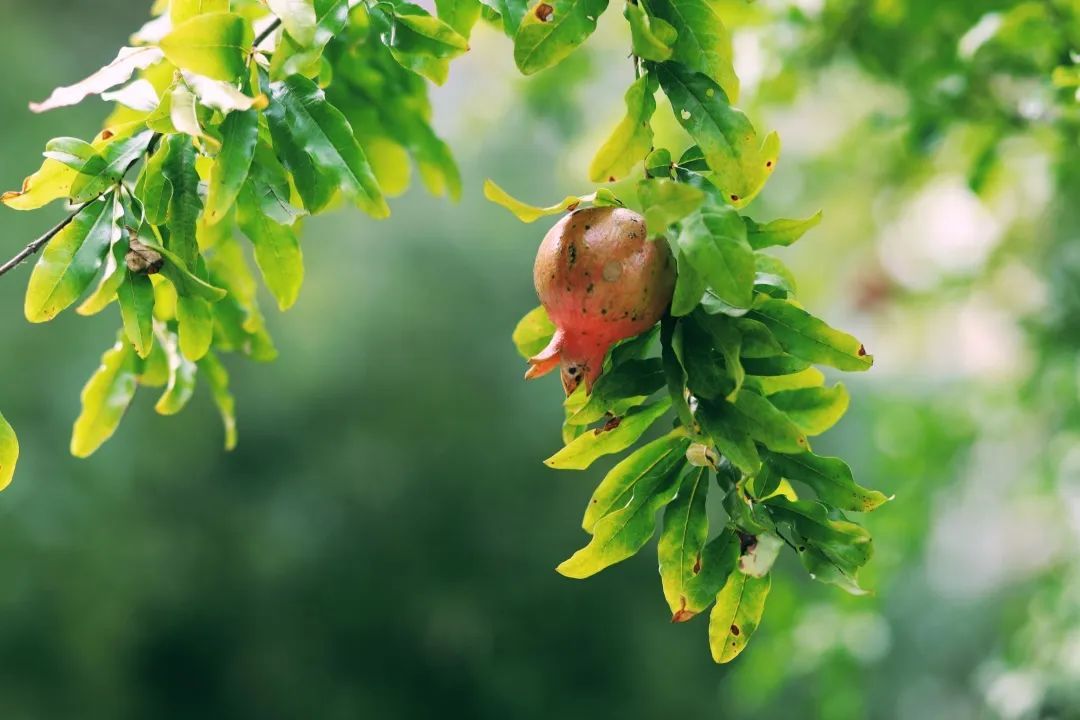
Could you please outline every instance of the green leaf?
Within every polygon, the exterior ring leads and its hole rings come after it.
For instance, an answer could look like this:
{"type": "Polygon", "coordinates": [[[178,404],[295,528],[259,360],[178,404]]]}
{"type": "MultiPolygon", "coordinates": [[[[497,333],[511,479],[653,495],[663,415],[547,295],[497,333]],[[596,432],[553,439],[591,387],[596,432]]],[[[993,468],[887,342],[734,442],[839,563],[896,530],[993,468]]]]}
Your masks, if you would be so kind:
{"type": "Polygon", "coordinates": [[[13,477],[19,455],[19,443],[12,427],[0,413],[0,490],[6,488],[10,483],[13,477]]]}
{"type": "Polygon", "coordinates": [[[663,526],[658,543],[659,570],[664,594],[673,615],[673,622],[683,622],[704,610],[713,600],[717,588],[704,597],[692,591],[705,565],[704,551],[709,527],[706,506],[707,495],[710,482],[709,473],[706,467],[691,467],[684,475],[677,495],[664,512],[663,526]]]}
{"type": "Polygon", "coordinates": [[[652,151],[646,156],[645,163],[646,177],[670,178],[671,176],[673,162],[670,151],[665,148],[659,148],[652,151]]]}
{"type": "Polygon", "coordinates": [[[733,404],[745,427],[753,439],[778,453],[801,453],[809,447],[805,434],[789,419],[765,398],[752,391],[739,393],[733,404]]]}
{"type": "Polygon", "coordinates": [[[75,310],[79,315],[91,316],[104,310],[117,296],[117,292],[127,273],[125,259],[129,246],[127,234],[121,226],[131,217],[123,207],[118,207],[113,210],[118,229],[114,234],[111,248],[105,255],[103,269],[99,272],[100,278],[97,286],[75,310]]]}
{"type": "Polygon", "coordinates": [[[135,195],[141,201],[146,220],[153,225],[164,225],[167,219],[170,205],[173,197],[173,188],[171,182],[165,174],[164,165],[168,155],[167,149],[159,148],[159,150],[149,157],[144,165],[135,189],[135,195]]]}
{"type": "Polygon", "coordinates": [[[168,358],[160,342],[156,342],[151,346],[150,355],[143,361],[141,371],[138,377],[138,384],[149,387],[163,387],[167,385],[169,375],[168,358]]]}
{"type": "Polygon", "coordinates": [[[596,28],[597,19],[607,8],[608,0],[553,0],[549,3],[541,0],[533,5],[521,21],[514,38],[514,58],[518,68],[526,76],[554,65],[565,58],[588,38],[596,28]]]}
{"type": "Polygon", "coordinates": [[[144,153],[154,134],[148,130],[129,136],[118,136],[103,146],[100,154],[94,154],[81,169],[79,175],[73,180],[70,190],[70,197],[73,202],[85,202],[99,196],[113,188],[130,165],[144,153]]]}
{"type": "Polygon", "coordinates": [[[162,415],[172,415],[182,411],[193,394],[196,380],[197,366],[180,352],[177,335],[168,332],[164,337],[159,337],[159,343],[165,351],[168,361],[168,382],[165,391],[155,405],[155,410],[162,415]]]}
{"type": "Polygon", "coordinates": [[[596,383],[585,405],[566,421],[572,425],[588,425],[600,420],[609,414],[614,417],[621,417],[631,408],[644,403],[647,398],[664,386],[665,380],[660,358],[631,359],[614,366],[611,370],[604,372],[596,383]]]}
{"type": "Polygon", "coordinates": [[[181,68],[218,80],[235,81],[244,77],[247,69],[246,58],[253,40],[253,34],[247,20],[240,15],[226,12],[213,12],[194,16],[178,24],[160,41],[159,46],[169,61],[181,68]]]}
{"type": "Polygon", "coordinates": [[[820,211],[809,217],[801,220],[779,219],[764,224],[760,224],[749,218],[744,218],[747,230],[747,237],[752,248],[758,250],[773,246],[789,246],[798,240],[808,231],[820,223],[823,215],[820,211]]]}
{"type": "Polygon", "coordinates": [[[258,139],[258,113],[253,110],[229,113],[221,126],[222,140],[221,150],[215,159],[211,173],[205,211],[205,217],[209,223],[214,224],[221,220],[234,204],[247,177],[255,154],[256,143],[258,139]]]}
{"type": "Polygon", "coordinates": [[[57,108],[78,104],[88,96],[102,93],[129,80],[136,71],[145,69],[163,58],[162,52],[157,47],[122,47],[115,59],[83,80],[72,85],[55,88],[47,100],[40,103],[30,103],[31,112],[40,113],[57,108]]]}
{"type": "Polygon", "coordinates": [[[710,208],[693,215],[683,223],[678,239],[680,249],[694,269],[704,278],[709,288],[724,302],[736,308],[748,308],[752,305],[754,276],[754,256],[746,240],[745,227],[737,213],[729,208],[710,208]]]}
{"type": "Polygon", "coordinates": [[[435,5],[438,17],[465,39],[469,38],[472,28],[480,17],[482,5],[478,0],[435,0],[435,5]]]}
{"type": "Polygon", "coordinates": [[[793,374],[768,377],[757,377],[753,379],[756,386],[762,394],[769,396],[782,391],[816,387],[823,385],[825,381],[824,374],[817,368],[809,367],[793,374]]]}
{"type": "Polygon", "coordinates": [[[91,202],[74,215],[73,219],[47,244],[31,275],[25,299],[25,315],[28,321],[36,323],[49,321],[73,303],[86,291],[97,275],[111,244],[120,232],[116,219],[117,200],[112,195],[91,202]]]}
{"type": "Polygon", "coordinates": [[[782,411],[805,433],[810,436],[819,435],[835,425],[847,410],[849,402],[849,397],[845,387],[839,383],[831,388],[821,387],[811,387],[781,391],[769,396],[769,401],[777,408],[782,411]]]}
{"type": "Polygon", "coordinates": [[[677,259],[678,274],[672,302],[671,314],[676,317],[680,317],[690,314],[700,304],[706,289],[706,281],[703,275],[697,271],[685,253],[680,245],[676,244],[675,251],[677,259]]]}
{"type": "Polygon", "coordinates": [[[161,171],[172,189],[168,210],[168,236],[164,243],[168,250],[175,255],[187,270],[193,269],[199,253],[196,232],[197,223],[202,210],[202,202],[199,190],[200,181],[196,167],[196,152],[190,137],[185,135],[171,135],[164,138],[156,154],[164,153],[161,162],[161,171]]]}
{"type": "Polygon", "coordinates": [[[293,40],[302,46],[309,46],[314,42],[317,23],[316,13],[312,0],[266,0],[272,13],[280,19],[285,30],[293,40]]]}
{"type": "Polygon", "coordinates": [[[639,164],[652,148],[653,134],[650,122],[656,108],[654,82],[647,73],[635,81],[627,91],[624,98],[627,110],[626,115],[598,151],[589,167],[589,179],[594,183],[615,182],[631,172],[635,166],[639,164]]]}
{"type": "Polygon", "coordinates": [[[523,358],[528,359],[537,354],[548,345],[556,329],[543,306],[538,306],[525,315],[517,324],[512,335],[512,339],[518,352],[523,358]]]}
{"type": "Polygon", "coordinates": [[[84,458],[96,451],[115,431],[137,388],[138,360],[132,348],[128,343],[119,340],[101,357],[101,363],[81,392],[82,410],[74,425],[70,450],[73,456],[84,458]]]}
{"type": "Polygon", "coordinates": [[[777,454],[770,456],[769,461],[773,468],[785,478],[805,484],[812,488],[820,500],[840,509],[863,512],[872,511],[889,500],[883,493],[865,488],[855,483],[850,467],[840,458],[819,456],[807,451],[801,454],[777,454]]]}
{"type": "Polygon", "coordinates": [[[741,355],[748,358],[757,358],[772,357],[783,354],[783,349],[766,326],[758,321],[742,317],[734,319],[734,325],[742,336],[741,355]]]}
{"type": "Polygon", "coordinates": [[[389,215],[389,210],[366,158],[343,114],[326,100],[324,92],[310,80],[300,75],[292,75],[285,80],[270,85],[271,103],[265,112],[277,152],[293,176],[306,209],[312,212],[323,210],[338,190],[373,217],[381,218],[389,215]]]}
{"type": "Polygon", "coordinates": [[[47,158],[60,162],[72,169],[79,171],[95,158],[97,158],[97,152],[91,144],[78,138],[68,137],[58,137],[48,141],[43,155],[47,158]]]}
{"type": "Polygon", "coordinates": [[[711,400],[699,397],[696,417],[701,425],[702,430],[716,446],[720,453],[730,460],[734,465],[747,474],[754,474],[761,465],[761,459],[749,430],[732,403],[721,400],[711,400]]]}
{"type": "Polygon", "coordinates": [[[152,282],[147,275],[126,272],[117,290],[117,294],[125,333],[140,358],[148,357],[153,347],[153,317],[154,295],[152,282]]]}
{"type": "Polygon", "coordinates": [[[622,451],[635,443],[651,425],[670,409],[672,401],[668,398],[663,398],[659,402],[631,409],[619,422],[617,426],[611,429],[599,428],[584,434],[543,462],[550,467],[557,469],[586,469],[601,456],[622,451]]]}
{"type": "Polygon", "coordinates": [[[873,356],[867,354],[862,344],[852,336],[834,329],[795,305],[785,301],[764,297],[757,300],[748,316],[765,324],[788,353],[812,363],[820,363],[846,371],[866,371],[873,365],[873,356]]]}
{"type": "Polygon", "coordinates": [[[655,483],[657,477],[665,475],[685,460],[685,452],[690,443],[689,439],[677,432],[672,432],[639,448],[625,458],[609,471],[593,493],[584,516],[582,526],[585,531],[592,534],[597,523],[603,518],[625,506],[636,492],[639,484],[643,482],[647,485],[655,483]]]}
{"type": "Polygon", "coordinates": [[[191,362],[197,362],[208,352],[213,340],[213,316],[211,307],[208,301],[202,298],[186,295],[180,295],[177,300],[176,312],[178,328],[179,349],[184,357],[191,362]]]}
{"type": "Polygon", "coordinates": [[[485,5],[497,11],[501,19],[504,32],[510,39],[514,38],[529,8],[527,0],[486,0],[485,5]]]}
{"type": "Polygon", "coordinates": [[[248,182],[241,193],[238,210],[237,219],[241,229],[254,246],[256,262],[267,286],[275,298],[280,309],[284,311],[293,305],[298,297],[304,275],[303,256],[295,233],[292,227],[280,224],[264,213],[252,184],[248,182]]]}
{"type": "Polygon", "coordinates": [[[669,394],[680,422],[686,428],[693,429],[696,425],[686,396],[687,386],[687,376],[679,357],[681,353],[682,333],[681,327],[673,318],[665,317],[661,323],[661,353],[664,375],[669,394]]]}
{"type": "Polygon", "coordinates": [[[237,435],[235,411],[235,400],[229,389],[229,374],[215,353],[209,351],[198,363],[198,368],[206,379],[211,391],[214,402],[221,416],[225,432],[225,450],[230,451],[236,448],[237,441],[237,435]]]}
{"type": "Polygon", "coordinates": [[[718,663],[728,663],[743,651],[760,622],[764,612],[765,602],[771,587],[771,577],[756,578],[740,573],[731,573],[716,599],[716,604],[710,614],[709,637],[713,658],[718,663]]]}
{"type": "Polygon", "coordinates": [[[229,0],[169,0],[169,14],[172,25],[178,25],[191,18],[202,14],[226,12],[229,8],[229,0]]]}
{"type": "Polygon", "coordinates": [[[701,206],[706,194],[697,188],[665,178],[642,179],[637,186],[639,200],[643,208],[647,227],[651,237],[663,234],[668,226],[688,216],[701,206]]]}
{"type": "Polygon", "coordinates": [[[448,76],[449,60],[462,54],[468,50],[468,41],[445,22],[431,15],[420,6],[405,2],[396,4],[391,30],[384,34],[384,42],[389,47],[394,58],[404,67],[417,73],[439,85],[444,84],[448,76]]]}
{"type": "Polygon", "coordinates": [[[814,579],[839,586],[852,594],[861,595],[866,593],[858,584],[856,577],[858,570],[870,560],[873,554],[872,539],[869,532],[855,523],[830,518],[826,507],[818,503],[807,501],[791,501],[781,495],[769,499],[766,504],[777,521],[789,524],[794,532],[800,558],[814,579]]]}
{"type": "Polygon", "coordinates": [[[636,553],[655,534],[655,512],[673,499],[679,487],[678,476],[685,464],[685,451],[688,441],[684,438],[674,438],[669,435],[640,449],[613,469],[597,489],[589,505],[584,525],[593,536],[589,544],[558,566],[557,571],[568,577],[585,578],[636,553]]]}
{"type": "Polygon", "coordinates": [[[541,217],[558,214],[576,209],[581,204],[595,200],[595,194],[580,196],[567,196],[559,203],[545,207],[532,206],[513,197],[489,179],[484,182],[484,195],[486,199],[505,208],[515,215],[519,220],[525,223],[533,222],[541,217]]]}
{"type": "Polygon", "coordinates": [[[739,83],[733,67],[733,54],[731,37],[720,16],[720,5],[710,0],[645,0],[644,4],[650,16],[664,20],[676,30],[672,59],[692,70],[703,73],[719,84],[732,102],[738,101],[739,83]]]}
{"type": "Polygon", "coordinates": [[[773,297],[784,299],[795,295],[797,291],[797,284],[794,274],[778,259],[772,256],[761,253],[754,253],[755,272],[754,283],[755,290],[765,293],[773,297]]]}
{"type": "Polygon", "coordinates": [[[725,316],[712,316],[699,312],[694,318],[710,334],[716,347],[721,353],[724,359],[725,370],[734,383],[734,387],[727,396],[728,401],[734,400],[744,384],[745,378],[745,372],[740,359],[742,336],[731,320],[725,316]]]}
{"type": "Polygon", "coordinates": [[[677,63],[664,63],[657,66],[659,80],[678,120],[699,145],[712,172],[711,180],[720,190],[725,201],[740,209],[756,196],[775,168],[779,154],[779,138],[772,132],[762,141],[745,115],[732,107],[720,86],[703,74],[690,72],[677,63]]]}
{"type": "Polygon", "coordinates": [[[677,41],[678,32],[670,23],[658,17],[651,17],[641,3],[627,3],[624,10],[624,16],[627,20],[631,29],[632,50],[635,55],[644,60],[661,62],[671,59],[673,51],[672,45],[677,41]]]}
{"type": "Polygon", "coordinates": [[[315,0],[316,25],[311,43],[308,47],[303,47],[287,34],[281,36],[272,56],[270,74],[273,79],[278,79],[299,73],[321,60],[324,47],[347,26],[350,6],[349,0],[315,0]]]}

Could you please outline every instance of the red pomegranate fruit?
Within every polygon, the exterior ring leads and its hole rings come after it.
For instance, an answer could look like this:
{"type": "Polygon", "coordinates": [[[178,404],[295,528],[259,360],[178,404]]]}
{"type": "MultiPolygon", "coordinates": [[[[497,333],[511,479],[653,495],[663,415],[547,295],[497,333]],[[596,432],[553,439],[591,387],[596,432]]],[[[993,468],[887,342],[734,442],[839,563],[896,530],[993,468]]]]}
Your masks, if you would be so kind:
{"type": "Polygon", "coordinates": [[[525,377],[529,379],[542,376],[560,365],[563,388],[568,396],[584,381],[588,393],[601,373],[606,353],[615,342],[643,333],[659,321],[671,302],[676,276],[675,262],[664,238],[649,241],[643,216],[624,208],[595,207],[574,211],[561,219],[545,236],[539,248],[534,267],[534,281],[539,298],[557,330],[547,347],[528,361],[531,366],[525,377]]]}

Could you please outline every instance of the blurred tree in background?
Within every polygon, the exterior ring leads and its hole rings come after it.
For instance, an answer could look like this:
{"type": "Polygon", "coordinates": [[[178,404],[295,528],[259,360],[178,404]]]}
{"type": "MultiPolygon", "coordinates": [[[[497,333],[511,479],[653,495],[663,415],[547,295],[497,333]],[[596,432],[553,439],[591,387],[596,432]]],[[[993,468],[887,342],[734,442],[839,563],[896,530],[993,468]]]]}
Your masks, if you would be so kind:
{"type": "MultiPolygon", "coordinates": [[[[857,599],[811,583],[789,557],[775,575],[767,622],[739,662],[718,669],[704,653],[701,629],[667,623],[650,558],[636,558],[582,585],[549,572],[576,544],[577,513],[598,476],[562,478],[535,462],[557,446],[560,415],[549,385],[523,385],[507,330],[536,301],[527,279],[540,230],[521,226],[478,196],[482,178],[495,175],[531,197],[558,197],[583,177],[593,149],[616,119],[630,64],[608,65],[628,44],[623,22],[609,12],[590,46],[567,60],[564,75],[518,79],[505,38],[479,28],[453,82],[434,92],[436,121],[461,160],[464,193],[458,205],[410,191],[387,224],[344,212],[312,220],[306,230],[307,288],[293,312],[268,318],[282,358],[270,366],[231,366],[242,437],[236,453],[222,454],[216,412],[202,393],[180,417],[161,418],[139,397],[118,436],[89,462],[62,453],[86,373],[72,358],[95,358],[116,323],[62,317],[46,329],[5,313],[0,393],[5,413],[21,418],[20,475],[0,501],[5,593],[0,593],[0,711],[6,717],[428,717],[788,717],[853,718],[1080,717],[1080,417],[1080,202],[1080,140],[1073,51],[1080,49],[1076,1],[716,0],[734,33],[743,104],[785,138],[784,161],[760,201],[763,216],[826,210],[815,241],[786,251],[810,306],[827,307],[875,351],[879,365],[856,381],[850,417],[821,442],[819,451],[844,455],[865,481],[898,497],[865,521],[877,538],[877,554],[862,580],[876,595],[857,599]]],[[[145,2],[109,0],[93,4],[0,0],[5,68],[3,179],[23,176],[45,139],[100,122],[103,104],[31,119],[24,104],[109,56],[145,14],[145,2]]],[[[5,247],[18,248],[41,230],[39,218],[5,214],[5,247]]],[[[22,283],[3,282],[0,307],[19,307],[22,283]]],[[[657,136],[675,135],[675,117],[661,117],[657,136]]]]}

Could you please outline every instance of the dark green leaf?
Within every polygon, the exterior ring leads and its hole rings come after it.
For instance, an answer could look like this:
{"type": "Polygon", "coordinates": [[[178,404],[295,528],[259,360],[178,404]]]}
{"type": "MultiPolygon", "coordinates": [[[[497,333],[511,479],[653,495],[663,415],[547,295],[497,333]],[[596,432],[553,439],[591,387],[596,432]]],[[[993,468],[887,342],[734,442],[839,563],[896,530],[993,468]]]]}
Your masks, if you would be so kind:
{"type": "Polygon", "coordinates": [[[820,500],[841,509],[864,512],[872,511],[890,499],[879,491],[867,489],[855,483],[850,469],[844,461],[838,458],[818,456],[808,451],[801,454],[775,454],[770,457],[769,462],[784,478],[806,484],[814,490],[820,500]]]}
{"type": "Polygon", "coordinates": [[[828,365],[844,371],[865,371],[873,365],[873,358],[854,337],[830,327],[804,310],[786,301],[763,297],[755,302],[749,317],[765,324],[788,353],[810,362],[828,365]]]}
{"type": "Polygon", "coordinates": [[[798,220],[779,219],[764,224],[760,224],[749,218],[744,218],[747,229],[747,235],[750,245],[756,250],[774,246],[789,246],[799,239],[808,231],[820,223],[822,215],[820,211],[809,218],[798,220]]]}
{"type": "Polygon", "coordinates": [[[733,67],[733,54],[731,37],[720,16],[720,5],[710,0],[645,0],[644,5],[650,16],[664,20],[676,30],[672,59],[694,71],[702,72],[720,85],[732,102],[738,101],[739,83],[733,67]]]}
{"type": "Polygon", "coordinates": [[[746,240],[745,227],[737,213],[727,208],[710,208],[693,215],[684,222],[678,239],[680,250],[703,278],[716,296],[733,307],[748,308],[752,302],[754,277],[754,256],[746,240]]]}
{"type": "Polygon", "coordinates": [[[231,112],[221,125],[222,147],[214,162],[209,184],[205,213],[206,220],[212,224],[220,221],[234,204],[251,167],[258,137],[258,113],[254,110],[231,112]]]}

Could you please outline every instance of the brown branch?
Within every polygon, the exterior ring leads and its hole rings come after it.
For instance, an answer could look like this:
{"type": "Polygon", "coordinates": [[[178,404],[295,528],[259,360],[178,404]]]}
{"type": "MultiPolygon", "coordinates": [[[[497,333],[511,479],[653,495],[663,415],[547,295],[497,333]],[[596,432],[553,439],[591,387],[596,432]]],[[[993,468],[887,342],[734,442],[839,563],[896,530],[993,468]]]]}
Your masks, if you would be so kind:
{"type": "MultiPolygon", "coordinates": [[[[62,220],[42,235],[30,243],[21,251],[12,258],[0,266],[0,276],[2,276],[36,253],[74,220],[79,213],[98,198],[96,197],[80,205],[62,220]]],[[[253,42],[253,49],[267,39],[281,24],[280,19],[275,19],[253,42]]],[[[152,155],[163,133],[155,132],[147,146],[144,156],[152,155]]],[[[134,158],[127,166],[118,181],[119,185],[142,156],[134,158]]]]}

